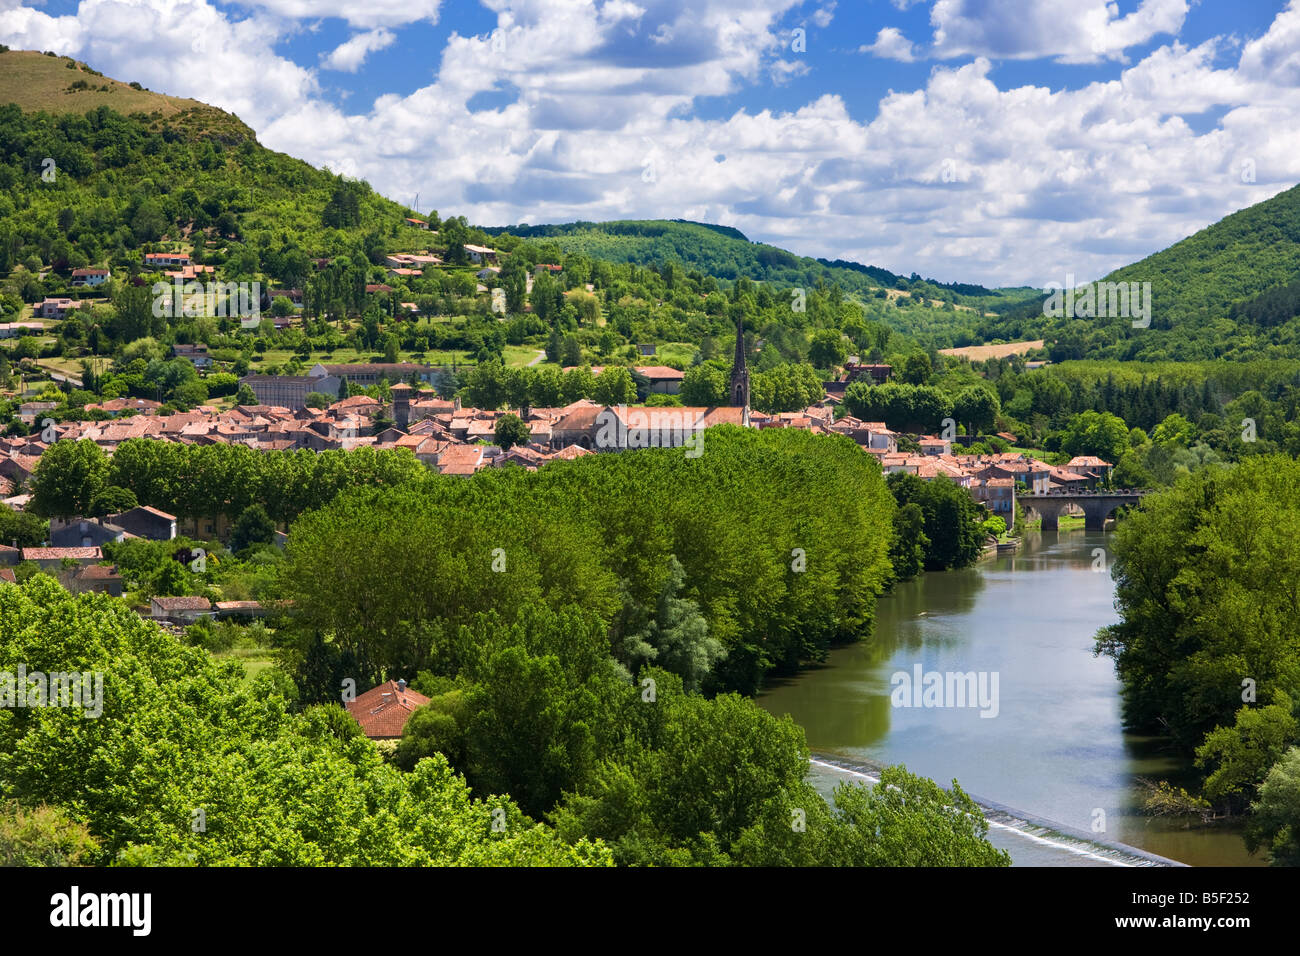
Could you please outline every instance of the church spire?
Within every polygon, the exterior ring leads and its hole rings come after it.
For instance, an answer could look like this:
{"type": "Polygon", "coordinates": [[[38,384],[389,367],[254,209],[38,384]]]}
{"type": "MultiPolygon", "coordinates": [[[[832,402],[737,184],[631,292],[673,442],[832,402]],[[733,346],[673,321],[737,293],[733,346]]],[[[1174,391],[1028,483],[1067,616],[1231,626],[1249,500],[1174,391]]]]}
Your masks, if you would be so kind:
{"type": "Polygon", "coordinates": [[[730,382],[730,405],[742,407],[748,411],[750,404],[750,382],[746,359],[744,336],[744,324],[743,313],[737,315],[735,353],[730,382]]]}

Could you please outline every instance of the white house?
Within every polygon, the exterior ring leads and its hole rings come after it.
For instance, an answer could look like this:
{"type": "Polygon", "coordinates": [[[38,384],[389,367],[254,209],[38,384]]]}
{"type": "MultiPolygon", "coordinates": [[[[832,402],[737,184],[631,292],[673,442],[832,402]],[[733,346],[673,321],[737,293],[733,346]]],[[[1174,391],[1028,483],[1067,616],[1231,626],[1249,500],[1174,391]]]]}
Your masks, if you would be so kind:
{"type": "Polygon", "coordinates": [[[79,268],[72,271],[71,285],[93,287],[101,285],[110,279],[110,271],[106,268],[79,268]]]}

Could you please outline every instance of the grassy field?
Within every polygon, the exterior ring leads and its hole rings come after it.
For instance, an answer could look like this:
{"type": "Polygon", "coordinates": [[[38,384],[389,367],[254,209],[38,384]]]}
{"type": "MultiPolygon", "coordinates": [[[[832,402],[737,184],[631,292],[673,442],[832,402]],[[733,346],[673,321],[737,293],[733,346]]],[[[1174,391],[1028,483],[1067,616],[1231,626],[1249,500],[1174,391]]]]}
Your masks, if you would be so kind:
{"type": "Polygon", "coordinates": [[[939,350],[939,354],[964,357],[973,362],[984,361],[991,358],[1005,358],[1012,355],[1024,354],[1032,350],[1041,349],[1044,345],[1044,340],[1035,340],[997,345],[970,346],[961,348],[943,349],[939,350]]]}
{"type": "MultiPolygon", "coordinates": [[[[506,345],[504,350],[505,364],[509,366],[527,366],[537,357],[537,353],[542,350],[540,346],[526,345],[506,345]]],[[[545,362],[544,353],[541,361],[545,362]]]]}
{"type": "MultiPolygon", "coordinates": [[[[306,369],[317,363],[326,364],[344,364],[382,362],[383,358],[370,351],[363,352],[350,348],[339,348],[330,353],[328,357],[322,352],[313,352],[310,358],[303,360],[306,369]]],[[[399,362],[420,362],[437,365],[475,365],[473,354],[463,350],[452,351],[431,351],[423,353],[423,358],[415,359],[410,352],[399,353],[399,362]]],[[[270,365],[285,365],[296,353],[286,349],[269,349],[260,356],[254,356],[251,366],[252,371],[257,372],[270,365]]],[[[508,362],[508,364],[523,364],[535,354],[535,348],[507,346],[506,353],[508,360],[512,349],[526,350],[527,358],[522,362],[508,362]]]]}
{"type": "Polygon", "coordinates": [[[239,661],[244,666],[246,679],[251,680],[263,672],[275,665],[274,651],[269,648],[261,647],[239,648],[212,654],[213,659],[220,662],[239,661]]]}

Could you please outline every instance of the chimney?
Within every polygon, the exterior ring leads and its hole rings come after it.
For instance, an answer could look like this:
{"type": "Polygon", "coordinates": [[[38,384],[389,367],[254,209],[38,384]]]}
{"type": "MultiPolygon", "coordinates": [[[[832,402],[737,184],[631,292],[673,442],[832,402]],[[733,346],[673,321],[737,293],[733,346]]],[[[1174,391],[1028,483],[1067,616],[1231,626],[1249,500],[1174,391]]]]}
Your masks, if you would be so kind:
{"type": "Polygon", "coordinates": [[[400,679],[397,681],[397,685],[399,692],[405,692],[408,683],[404,679],[400,679]]]}

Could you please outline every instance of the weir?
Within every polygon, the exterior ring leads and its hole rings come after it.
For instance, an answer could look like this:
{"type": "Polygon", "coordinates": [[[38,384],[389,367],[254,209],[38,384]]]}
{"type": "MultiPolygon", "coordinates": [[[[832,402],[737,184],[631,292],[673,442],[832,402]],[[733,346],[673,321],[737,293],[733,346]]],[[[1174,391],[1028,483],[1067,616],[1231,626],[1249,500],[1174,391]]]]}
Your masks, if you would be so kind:
{"type": "MultiPolygon", "coordinates": [[[[963,791],[983,810],[992,830],[997,829],[1034,843],[1051,847],[1061,853],[1087,857],[1097,862],[1115,866],[1142,866],[1187,867],[1184,863],[1164,857],[1118,841],[1107,840],[1093,833],[1016,809],[972,793],[963,787],[963,791]],[[1044,832],[1034,834],[1029,828],[1034,828],[1044,832]]],[[[860,759],[850,760],[841,756],[812,751],[809,762],[814,766],[837,771],[875,785],[884,766],[860,759]]],[[[1015,849],[1008,849],[1015,865],[1016,860],[1015,849]]],[[[936,780],[941,789],[950,791],[936,780]]]]}

